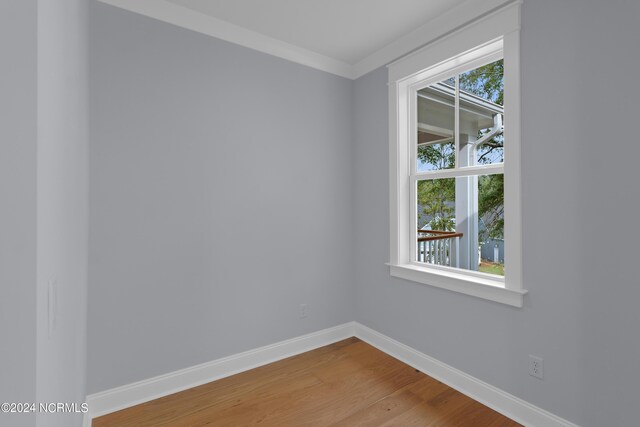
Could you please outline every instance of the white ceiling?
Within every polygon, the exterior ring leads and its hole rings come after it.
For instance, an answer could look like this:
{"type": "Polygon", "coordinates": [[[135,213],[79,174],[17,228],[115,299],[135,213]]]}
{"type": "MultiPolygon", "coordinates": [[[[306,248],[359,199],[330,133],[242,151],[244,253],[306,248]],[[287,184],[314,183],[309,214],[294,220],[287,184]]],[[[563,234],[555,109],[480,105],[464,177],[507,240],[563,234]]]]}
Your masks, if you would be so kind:
{"type": "Polygon", "coordinates": [[[410,52],[490,11],[514,0],[98,0],[105,3],[289,60],[348,78],[357,78],[410,52]]]}
{"type": "Polygon", "coordinates": [[[262,34],[353,65],[390,43],[463,2],[464,0],[254,0],[167,0],[174,3],[262,34]]]}

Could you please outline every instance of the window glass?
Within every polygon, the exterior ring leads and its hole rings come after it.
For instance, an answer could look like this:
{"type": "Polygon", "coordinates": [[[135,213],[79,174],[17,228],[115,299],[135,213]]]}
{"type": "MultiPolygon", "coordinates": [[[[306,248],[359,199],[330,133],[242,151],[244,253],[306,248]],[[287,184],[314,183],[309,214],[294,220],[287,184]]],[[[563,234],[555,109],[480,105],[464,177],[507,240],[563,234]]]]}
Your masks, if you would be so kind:
{"type": "Polygon", "coordinates": [[[495,174],[493,175],[478,176],[478,214],[477,221],[479,253],[479,262],[478,271],[503,276],[505,267],[504,260],[505,241],[504,236],[504,174],[495,174]]]}
{"type": "MultiPolygon", "coordinates": [[[[504,113],[503,109],[504,91],[504,60],[499,60],[466,72],[459,75],[460,97],[460,120],[461,142],[472,144],[473,148],[469,154],[472,162],[463,165],[503,163],[504,159],[504,142],[503,131],[504,113]]],[[[464,151],[464,144],[461,144],[461,150],[464,151]]]]}
{"type": "Polygon", "coordinates": [[[417,226],[416,261],[430,264],[461,268],[500,276],[504,276],[504,183],[503,174],[420,180],[417,184],[417,226]]]}
{"type": "Polygon", "coordinates": [[[455,78],[451,78],[417,91],[417,172],[448,169],[455,167],[455,144],[454,140],[455,118],[455,78]]]}

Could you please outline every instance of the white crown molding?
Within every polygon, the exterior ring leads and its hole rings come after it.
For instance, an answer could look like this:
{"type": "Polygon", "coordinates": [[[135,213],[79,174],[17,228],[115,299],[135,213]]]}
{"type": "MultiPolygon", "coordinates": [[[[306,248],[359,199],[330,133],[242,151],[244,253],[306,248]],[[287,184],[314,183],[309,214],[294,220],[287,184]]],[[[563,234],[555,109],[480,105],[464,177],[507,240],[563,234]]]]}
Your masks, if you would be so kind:
{"type": "Polygon", "coordinates": [[[229,376],[355,336],[382,351],[457,390],[479,402],[526,426],[545,427],[577,427],[576,425],[450,366],[363,325],[357,322],[350,322],[338,326],[209,362],[156,377],[87,396],[89,411],[84,418],[82,427],[90,427],[92,418],[97,417],[229,376]]]}
{"type": "Polygon", "coordinates": [[[403,36],[365,58],[352,66],[352,76],[356,79],[372,71],[437,40],[447,35],[468,23],[477,19],[514,0],[467,0],[409,33],[403,36]]]}
{"type": "Polygon", "coordinates": [[[352,66],[347,63],[247,29],[165,0],[98,0],[101,2],[178,26],[214,37],[281,58],[343,77],[352,78],[352,66]]]}
{"type": "Polygon", "coordinates": [[[326,72],[351,79],[356,79],[444,36],[459,28],[465,24],[508,3],[513,0],[468,0],[382,48],[356,63],[352,64],[264,35],[165,0],[97,0],[104,3],[217,38],[326,72]]]}

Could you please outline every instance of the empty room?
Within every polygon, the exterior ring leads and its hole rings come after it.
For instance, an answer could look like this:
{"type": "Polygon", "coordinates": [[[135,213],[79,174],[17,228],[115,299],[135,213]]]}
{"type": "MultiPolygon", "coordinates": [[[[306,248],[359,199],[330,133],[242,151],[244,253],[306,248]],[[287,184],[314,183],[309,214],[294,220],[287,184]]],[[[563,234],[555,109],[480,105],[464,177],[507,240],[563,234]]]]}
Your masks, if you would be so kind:
{"type": "Polygon", "coordinates": [[[640,1],[627,0],[0,0],[0,427],[215,426],[432,426],[632,427],[640,425],[640,276],[635,267],[639,254],[640,185],[636,174],[640,145],[632,128],[640,121],[640,1]]]}

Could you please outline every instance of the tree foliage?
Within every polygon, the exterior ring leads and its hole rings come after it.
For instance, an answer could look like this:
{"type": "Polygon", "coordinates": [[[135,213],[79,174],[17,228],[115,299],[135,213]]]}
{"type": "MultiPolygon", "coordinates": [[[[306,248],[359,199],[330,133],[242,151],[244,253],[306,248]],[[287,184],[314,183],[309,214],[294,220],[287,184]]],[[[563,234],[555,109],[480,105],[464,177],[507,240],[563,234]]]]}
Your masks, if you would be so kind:
{"type": "Polygon", "coordinates": [[[425,165],[427,170],[437,170],[453,168],[455,164],[455,146],[452,141],[445,143],[438,143],[418,146],[418,151],[417,155],[419,160],[425,165]]]}
{"type": "Polygon", "coordinates": [[[429,219],[428,223],[431,229],[436,230],[451,231],[455,229],[455,225],[452,220],[455,216],[455,178],[447,178],[443,179],[418,181],[418,205],[422,207],[424,215],[429,219]]]}
{"type": "Polygon", "coordinates": [[[504,238],[504,175],[489,175],[479,177],[478,182],[479,191],[478,202],[479,217],[484,221],[485,227],[485,231],[480,237],[481,242],[487,239],[500,239],[504,238]]]}
{"type": "Polygon", "coordinates": [[[471,93],[500,105],[503,105],[504,95],[504,60],[497,61],[477,68],[459,75],[460,90],[471,93]]]}

